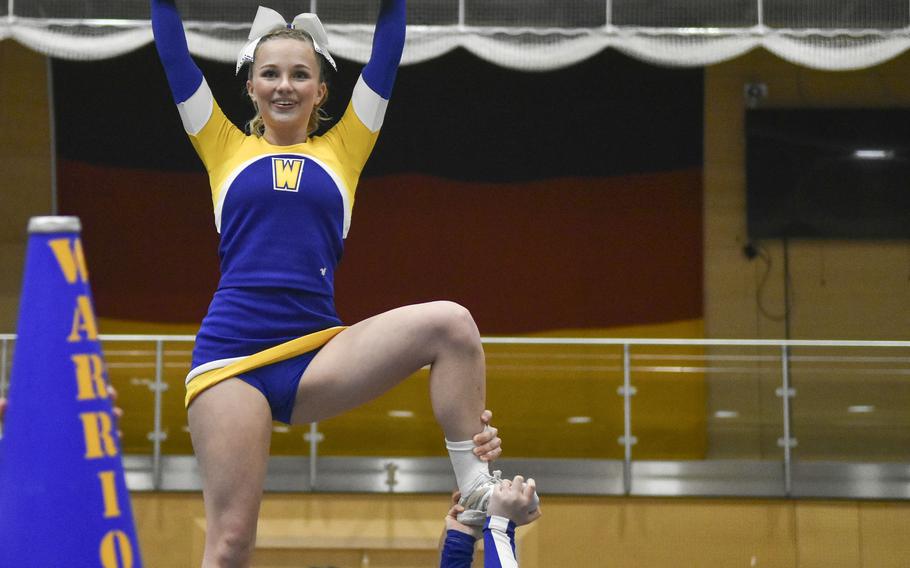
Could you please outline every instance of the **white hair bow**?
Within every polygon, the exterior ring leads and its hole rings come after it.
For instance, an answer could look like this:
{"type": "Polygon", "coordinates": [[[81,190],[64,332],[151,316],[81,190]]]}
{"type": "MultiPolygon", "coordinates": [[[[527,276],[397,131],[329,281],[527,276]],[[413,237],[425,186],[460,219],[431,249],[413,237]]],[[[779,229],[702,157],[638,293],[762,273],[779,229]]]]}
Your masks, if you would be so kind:
{"type": "Polygon", "coordinates": [[[289,28],[305,31],[312,37],[315,51],[323,56],[331,65],[337,71],[337,65],[328,50],[328,38],[326,32],[317,15],[310,13],[303,13],[296,16],[291,24],[287,24],[282,16],[275,10],[259,6],[248,37],[248,42],[239,53],[235,73],[239,73],[240,68],[247,62],[252,62],[256,47],[263,36],[278,29],[289,28]]]}

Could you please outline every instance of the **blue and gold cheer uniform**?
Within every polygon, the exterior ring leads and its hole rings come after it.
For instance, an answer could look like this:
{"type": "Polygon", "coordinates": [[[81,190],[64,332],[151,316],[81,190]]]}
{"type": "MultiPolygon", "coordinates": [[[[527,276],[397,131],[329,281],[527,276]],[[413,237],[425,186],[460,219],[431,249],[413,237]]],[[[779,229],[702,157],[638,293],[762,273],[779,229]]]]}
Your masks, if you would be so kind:
{"type": "Polygon", "coordinates": [[[182,24],[172,0],[152,0],[152,20],[155,42],[185,129],[209,175],[216,228],[220,234],[220,283],[195,341],[191,370],[187,378],[187,407],[200,392],[228,378],[239,377],[265,394],[276,420],[289,422],[300,377],[320,347],[344,329],[334,307],[334,276],[351,220],[356,187],[363,168],[377,140],[403,48],[405,31],[405,0],[383,0],[373,42],[373,52],[358,81],[349,104],[340,121],[325,134],[291,146],[275,146],[258,136],[245,134],[225,117],[188,50],[182,24]]]}
{"type": "MultiPolygon", "coordinates": [[[[491,516],[486,519],[483,530],[484,552],[484,568],[518,568],[515,547],[515,523],[505,517],[491,516]]],[[[440,561],[440,568],[471,568],[474,556],[475,540],[473,536],[450,528],[446,534],[440,561]]]]}

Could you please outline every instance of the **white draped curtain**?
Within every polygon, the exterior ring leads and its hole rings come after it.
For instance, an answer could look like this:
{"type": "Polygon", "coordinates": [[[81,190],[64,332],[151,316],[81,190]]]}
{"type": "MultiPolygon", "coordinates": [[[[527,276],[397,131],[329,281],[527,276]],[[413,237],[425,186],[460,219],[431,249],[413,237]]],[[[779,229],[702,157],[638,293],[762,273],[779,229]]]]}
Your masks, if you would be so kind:
{"type": "MultiPolygon", "coordinates": [[[[483,59],[505,67],[533,71],[567,67],[608,47],[661,66],[702,66],[724,61],[760,47],[798,65],[824,70],[848,70],[872,66],[894,57],[910,47],[910,0],[408,0],[409,24],[404,64],[423,62],[461,46],[483,59]]],[[[48,56],[78,60],[106,59],[131,51],[151,41],[148,0],[0,0],[0,39],[12,39],[48,56]]],[[[177,0],[185,21],[190,49],[196,56],[232,63],[245,39],[258,2],[254,0],[177,0]]],[[[260,0],[290,19],[299,12],[316,11],[326,25],[333,53],[350,60],[366,62],[379,0],[260,0]]]]}

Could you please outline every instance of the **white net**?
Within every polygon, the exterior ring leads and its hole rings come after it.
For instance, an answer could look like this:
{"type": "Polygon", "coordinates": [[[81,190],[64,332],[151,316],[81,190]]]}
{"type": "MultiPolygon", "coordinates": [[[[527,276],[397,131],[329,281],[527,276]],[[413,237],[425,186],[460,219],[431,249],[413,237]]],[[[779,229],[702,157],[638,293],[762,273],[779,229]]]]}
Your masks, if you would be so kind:
{"type": "MultiPolygon", "coordinates": [[[[605,0],[408,0],[408,37],[403,64],[416,63],[437,57],[460,46],[482,58],[505,67],[527,70],[546,70],[572,65],[608,47],[659,65],[702,66],[727,60],[760,46],[796,64],[820,69],[845,70],[872,66],[893,57],[910,47],[910,0],[605,0]]],[[[148,0],[0,0],[0,39],[11,38],[39,52],[65,59],[102,59],[128,52],[151,41],[148,0]]],[[[231,63],[244,41],[257,4],[256,0],[178,0],[193,54],[210,59],[231,63]]],[[[299,12],[316,10],[328,29],[333,53],[363,63],[368,57],[379,0],[261,0],[290,19],[299,12]]]]}

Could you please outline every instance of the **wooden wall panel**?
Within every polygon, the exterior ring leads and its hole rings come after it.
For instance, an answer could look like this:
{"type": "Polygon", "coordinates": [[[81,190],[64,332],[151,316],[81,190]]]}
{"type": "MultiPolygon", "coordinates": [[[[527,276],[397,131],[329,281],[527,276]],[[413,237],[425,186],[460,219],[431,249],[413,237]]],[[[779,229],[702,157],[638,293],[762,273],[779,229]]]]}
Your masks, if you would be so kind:
{"type": "MultiPolygon", "coordinates": [[[[519,528],[519,551],[524,547],[526,558],[521,567],[626,568],[676,568],[681,567],[756,568],[891,568],[910,566],[910,502],[814,501],[734,499],[651,499],[604,497],[563,497],[543,495],[543,518],[532,527],[519,528]]],[[[384,521],[388,537],[431,540],[441,532],[448,500],[446,495],[351,495],[267,494],[262,509],[260,534],[270,536],[273,544],[298,532],[325,530],[333,526],[362,527],[364,536],[384,521]]],[[[192,566],[200,556],[204,514],[199,493],[172,494],[134,493],[133,507],[146,566],[192,566]]],[[[287,567],[306,559],[335,562],[339,568],[360,568],[363,555],[355,550],[326,549],[321,556],[306,556],[299,550],[274,546],[260,548],[254,567],[287,567]]],[[[390,550],[371,554],[371,566],[430,566],[434,553],[390,550]]]]}
{"type": "Polygon", "coordinates": [[[798,555],[800,568],[852,568],[861,566],[860,549],[861,533],[859,523],[859,514],[860,505],[856,503],[829,503],[805,502],[796,506],[798,555]]]}
{"type": "Polygon", "coordinates": [[[861,567],[900,568],[910,565],[910,516],[907,503],[865,503],[859,509],[861,567]]]}
{"type": "Polygon", "coordinates": [[[785,568],[793,564],[793,530],[789,511],[780,507],[768,507],[761,502],[711,501],[688,500],[672,501],[642,501],[625,504],[627,523],[625,534],[621,535],[629,552],[626,565],[631,567],[674,566],[749,566],[754,560],[762,566],[785,568]]]}

